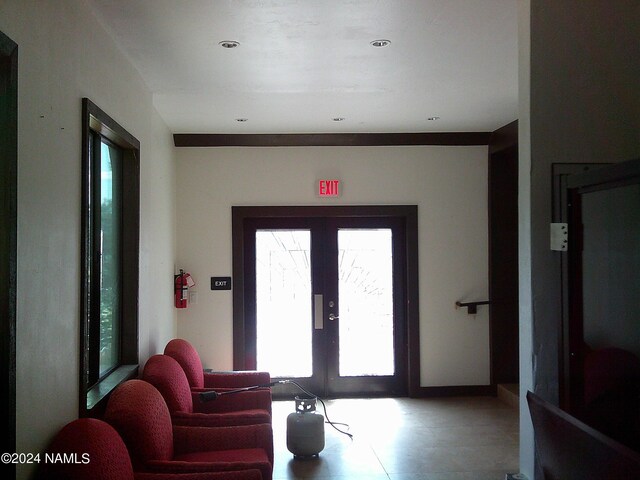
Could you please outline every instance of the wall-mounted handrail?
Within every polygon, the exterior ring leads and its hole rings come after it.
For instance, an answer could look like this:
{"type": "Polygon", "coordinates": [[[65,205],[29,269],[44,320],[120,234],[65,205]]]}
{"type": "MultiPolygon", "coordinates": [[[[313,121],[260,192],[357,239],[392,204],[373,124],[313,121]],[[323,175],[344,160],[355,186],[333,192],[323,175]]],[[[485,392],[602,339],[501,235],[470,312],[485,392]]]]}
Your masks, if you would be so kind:
{"type": "Polygon", "coordinates": [[[477,314],[477,306],[490,304],[491,302],[487,300],[487,301],[468,302],[464,303],[457,301],[455,303],[456,308],[465,307],[467,308],[467,313],[473,315],[477,314]]]}

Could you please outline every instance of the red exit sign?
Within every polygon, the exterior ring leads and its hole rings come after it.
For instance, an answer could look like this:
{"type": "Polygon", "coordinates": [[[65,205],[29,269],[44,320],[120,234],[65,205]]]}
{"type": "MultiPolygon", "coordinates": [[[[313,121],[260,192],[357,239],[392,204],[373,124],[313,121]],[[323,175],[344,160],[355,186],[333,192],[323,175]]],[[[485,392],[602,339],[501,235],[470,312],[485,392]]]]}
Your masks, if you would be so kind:
{"type": "Polygon", "coordinates": [[[334,179],[329,180],[318,180],[318,195],[321,197],[340,197],[340,180],[334,179]]]}

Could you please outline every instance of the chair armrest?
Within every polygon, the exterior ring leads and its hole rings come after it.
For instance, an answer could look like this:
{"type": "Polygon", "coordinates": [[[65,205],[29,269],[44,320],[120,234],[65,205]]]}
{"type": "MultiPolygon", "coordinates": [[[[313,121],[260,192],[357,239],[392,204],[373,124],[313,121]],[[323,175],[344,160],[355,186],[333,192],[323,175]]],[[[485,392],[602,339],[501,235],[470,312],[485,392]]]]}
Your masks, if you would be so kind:
{"type": "Polygon", "coordinates": [[[271,390],[267,388],[248,391],[239,392],[226,395],[224,393],[231,389],[208,389],[192,391],[192,400],[194,412],[203,413],[212,413],[235,412],[243,410],[259,409],[267,411],[270,416],[272,412],[272,401],[271,390]],[[200,397],[200,393],[213,390],[222,394],[213,400],[203,401],[200,397]]]}
{"type": "Polygon", "coordinates": [[[267,372],[249,371],[239,371],[217,372],[209,371],[205,370],[204,375],[204,387],[209,388],[218,388],[222,387],[235,388],[240,388],[261,385],[268,385],[271,381],[270,374],[267,372]]]}
{"type": "Polygon", "coordinates": [[[273,466],[273,432],[270,424],[227,427],[202,427],[173,425],[175,455],[204,451],[225,450],[247,448],[261,448],[266,452],[270,462],[273,466]]]}

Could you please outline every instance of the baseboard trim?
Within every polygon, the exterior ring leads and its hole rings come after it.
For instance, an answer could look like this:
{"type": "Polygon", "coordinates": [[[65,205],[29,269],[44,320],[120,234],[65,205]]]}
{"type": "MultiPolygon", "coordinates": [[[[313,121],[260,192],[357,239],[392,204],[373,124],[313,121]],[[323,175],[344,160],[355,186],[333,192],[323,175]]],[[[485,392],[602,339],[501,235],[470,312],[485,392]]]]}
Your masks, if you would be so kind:
{"type": "Polygon", "coordinates": [[[420,387],[417,392],[417,397],[442,397],[465,396],[497,396],[497,385],[464,385],[462,386],[440,386],[420,387]]]}

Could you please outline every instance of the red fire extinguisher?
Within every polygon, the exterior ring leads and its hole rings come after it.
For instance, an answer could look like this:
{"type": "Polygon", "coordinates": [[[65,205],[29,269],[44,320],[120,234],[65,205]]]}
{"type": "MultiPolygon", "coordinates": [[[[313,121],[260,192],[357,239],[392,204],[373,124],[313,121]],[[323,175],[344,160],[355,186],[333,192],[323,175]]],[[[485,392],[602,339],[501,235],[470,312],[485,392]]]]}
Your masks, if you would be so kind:
{"type": "Polygon", "coordinates": [[[175,275],[174,286],[174,291],[175,307],[180,309],[187,308],[187,302],[188,288],[195,285],[189,273],[185,273],[181,268],[179,275],[175,275]]]}

